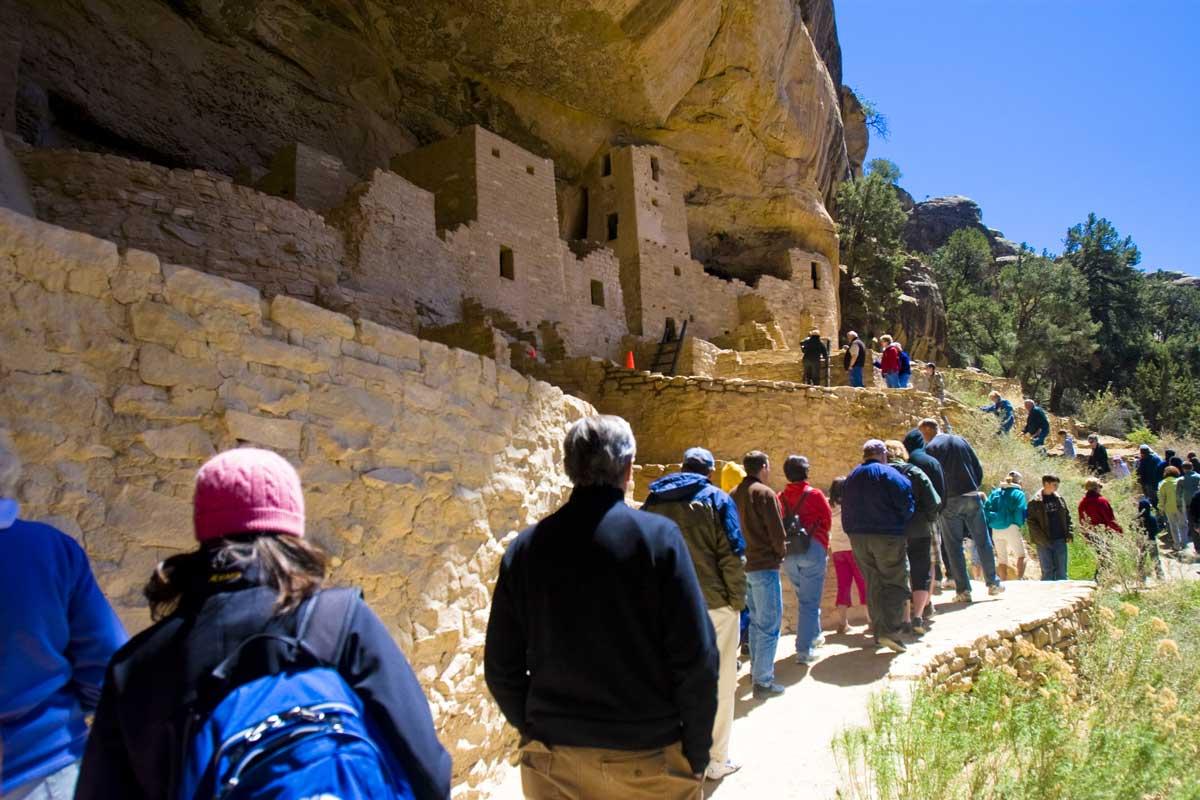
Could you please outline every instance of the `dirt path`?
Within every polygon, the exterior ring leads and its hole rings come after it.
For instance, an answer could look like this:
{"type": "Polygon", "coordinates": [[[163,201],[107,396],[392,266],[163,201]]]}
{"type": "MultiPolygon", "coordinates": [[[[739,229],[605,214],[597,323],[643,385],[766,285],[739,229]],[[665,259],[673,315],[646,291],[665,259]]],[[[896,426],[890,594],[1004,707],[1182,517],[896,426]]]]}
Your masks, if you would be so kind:
{"type": "MultiPolygon", "coordinates": [[[[794,637],[783,637],[778,648],[776,680],[788,688],[783,696],[766,701],[752,699],[747,664],[742,665],[731,751],[734,758],[743,764],[742,770],[719,783],[707,782],[705,796],[727,800],[792,799],[823,800],[834,799],[840,778],[830,743],[841,729],[867,722],[866,707],[870,694],[917,675],[931,657],[1004,627],[1040,619],[1075,600],[1090,584],[1075,582],[1048,583],[1024,581],[1008,583],[1008,591],[999,598],[988,598],[982,584],[975,584],[975,602],[969,605],[950,604],[951,593],[944,594],[931,632],[901,656],[873,648],[858,626],[845,635],[828,634],[821,660],[809,668],[793,663],[794,637]]],[[[491,796],[499,800],[518,800],[521,796],[519,774],[515,768],[509,770],[491,796]]]]}

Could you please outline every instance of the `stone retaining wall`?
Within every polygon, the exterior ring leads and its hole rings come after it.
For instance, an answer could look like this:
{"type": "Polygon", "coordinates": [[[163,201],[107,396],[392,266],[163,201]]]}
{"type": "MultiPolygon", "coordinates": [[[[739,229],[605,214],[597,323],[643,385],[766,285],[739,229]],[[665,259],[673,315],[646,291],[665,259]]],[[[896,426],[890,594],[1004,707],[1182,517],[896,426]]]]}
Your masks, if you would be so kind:
{"type": "Polygon", "coordinates": [[[192,548],[190,501],[195,470],[213,452],[246,443],[272,448],[297,466],[305,487],[309,537],[333,555],[333,583],[360,585],[410,659],[430,701],[441,739],[455,758],[455,783],[476,786],[513,742],[483,684],[481,656],[492,585],[507,536],[557,507],[568,488],[561,466],[561,439],[568,425],[593,411],[586,403],[484,358],[280,295],[267,302],[256,288],[160,261],[157,257],[0,209],[0,427],[7,427],[26,466],[19,495],[26,517],[52,522],[84,543],[102,587],[132,632],[149,623],[140,589],[159,559],[192,548]]]}

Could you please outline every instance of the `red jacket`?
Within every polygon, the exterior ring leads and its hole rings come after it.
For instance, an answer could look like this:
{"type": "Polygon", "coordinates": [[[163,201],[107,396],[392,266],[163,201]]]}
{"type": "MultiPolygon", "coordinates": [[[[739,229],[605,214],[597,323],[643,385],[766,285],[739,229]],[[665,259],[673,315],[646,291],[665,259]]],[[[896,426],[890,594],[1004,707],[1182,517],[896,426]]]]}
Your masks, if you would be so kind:
{"type": "Polygon", "coordinates": [[[1080,520],[1084,525],[1099,526],[1105,526],[1117,532],[1123,532],[1122,527],[1116,522],[1114,513],[1111,504],[1106,498],[1095,492],[1088,492],[1080,502],[1078,508],[1080,520]]]}
{"type": "Polygon", "coordinates": [[[900,349],[897,345],[893,344],[887,347],[883,352],[881,358],[881,371],[884,373],[899,373],[900,369],[900,349]]]}
{"type": "Polygon", "coordinates": [[[811,487],[807,481],[788,483],[779,496],[784,519],[793,513],[797,513],[801,524],[816,541],[820,542],[825,550],[829,550],[829,533],[832,521],[832,513],[828,502],[821,490],[811,487]],[[801,497],[807,488],[808,494],[801,506],[801,497]]]}

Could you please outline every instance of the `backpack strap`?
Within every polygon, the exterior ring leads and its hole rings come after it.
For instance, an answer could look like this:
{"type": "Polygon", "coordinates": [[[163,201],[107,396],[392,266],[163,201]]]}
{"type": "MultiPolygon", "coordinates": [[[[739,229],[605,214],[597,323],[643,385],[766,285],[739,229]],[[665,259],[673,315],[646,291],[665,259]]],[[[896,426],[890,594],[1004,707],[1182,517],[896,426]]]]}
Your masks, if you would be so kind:
{"type": "Polygon", "coordinates": [[[304,648],[324,664],[336,667],[340,659],[356,604],[362,599],[361,590],[356,588],[341,588],[322,591],[306,604],[299,621],[296,637],[304,648]]]}

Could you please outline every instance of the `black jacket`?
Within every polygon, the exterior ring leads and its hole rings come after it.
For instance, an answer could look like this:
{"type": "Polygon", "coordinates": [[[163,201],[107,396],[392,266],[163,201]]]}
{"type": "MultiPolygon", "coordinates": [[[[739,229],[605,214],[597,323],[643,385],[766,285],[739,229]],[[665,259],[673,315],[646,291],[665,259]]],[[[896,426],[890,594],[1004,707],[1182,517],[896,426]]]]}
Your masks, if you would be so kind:
{"type": "Polygon", "coordinates": [[[913,429],[905,436],[903,443],[908,453],[908,462],[918,467],[928,477],[940,499],[938,507],[939,512],[944,508],[946,500],[946,484],[944,472],[940,463],[926,452],[924,439],[919,430],[913,429]]]}
{"type": "Polygon", "coordinates": [[[1088,470],[1093,474],[1097,476],[1102,476],[1111,472],[1111,466],[1106,448],[1098,442],[1093,448],[1087,463],[1088,470]]]}
{"type": "Polygon", "coordinates": [[[940,433],[926,445],[925,451],[940,463],[944,474],[945,488],[944,498],[948,499],[978,491],[983,479],[983,468],[975,452],[968,442],[960,436],[944,433],[940,433]]]}
{"type": "MultiPolygon", "coordinates": [[[[224,586],[142,632],[117,652],[110,663],[86,749],[76,795],[77,800],[170,800],[172,778],[186,746],[182,736],[186,698],[195,696],[198,683],[246,637],[263,631],[294,635],[298,615],[272,616],[273,590],[244,579],[224,586]]],[[[360,600],[351,615],[338,668],[346,682],[361,697],[368,714],[384,740],[379,745],[391,747],[408,774],[417,798],[449,798],[452,760],[436,738],[428,703],[409,665],[379,618],[360,600]]]]}
{"type": "Polygon", "coordinates": [[[828,357],[828,351],[822,339],[818,336],[809,336],[801,342],[800,346],[803,356],[803,361],[814,362],[820,362],[828,357]]]}
{"type": "Polygon", "coordinates": [[[577,487],[564,507],[519,535],[504,555],[494,592],[485,650],[485,681],[507,719],[523,737],[554,745],[627,750],[659,748],[679,741],[695,773],[707,767],[717,700],[718,657],[714,633],[686,545],[676,524],[663,516],[635,510],[624,504],[622,491],[613,488],[577,487]]]}

